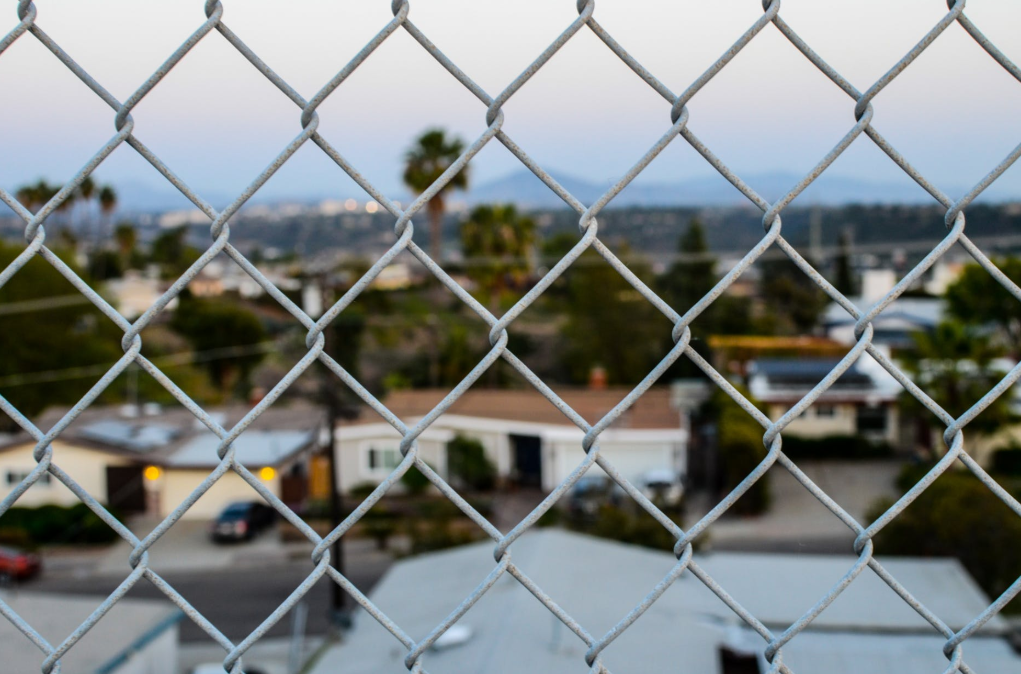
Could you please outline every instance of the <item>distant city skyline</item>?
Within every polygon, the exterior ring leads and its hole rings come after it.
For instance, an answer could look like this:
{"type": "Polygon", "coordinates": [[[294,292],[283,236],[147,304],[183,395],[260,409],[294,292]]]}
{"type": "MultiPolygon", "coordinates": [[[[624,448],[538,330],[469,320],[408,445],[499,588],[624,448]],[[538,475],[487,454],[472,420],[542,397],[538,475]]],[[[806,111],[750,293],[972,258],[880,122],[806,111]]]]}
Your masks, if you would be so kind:
{"type": "MultiPolygon", "coordinates": [[[[134,111],[135,134],[200,194],[232,197],[241,191],[299,131],[299,110],[215,32],[207,36],[134,111]]],[[[506,104],[505,131],[545,168],[599,185],[624,173],[669,127],[669,106],[585,28],[506,104]]],[[[874,125],[925,175],[954,196],[976,182],[1021,141],[1021,86],[954,24],[876,99],[874,125]]],[[[691,129],[741,176],[804,174],[852,127],[854,102],[830,82],[771,25],[689,103],[691,129]]],[[[405,195],[400,178],[404,150],[423,129],[439,125],[470,141],[484,130],[485,107],[400,29],[320,107],[321,132],[375,185],[388,194],[405,195]]],[[[9,190],[39,178],[64,182],[113,134],[113,112],[28,34],[0,55],[0,85],[10,94],[0,112],[0,185],[9,190]]],[[[127,0],[105,0],[103,22],[94,21],[97,5],[79,0],[38,2],[38,25],[122,101],[204,20],[201,1],[153,0],[142,9],[127,0]]],[[[286,15],[268,0],[225,1],[224,22],[304,96],[310,97],[392,18],[388,2],[332,3],[323,0],[291,2],[286,15]],[[307,20],[289,22],[292,11],[307,20]]],[[[577,16],[574,0],[522,0],[512,5],[474,0],[412,0],[410,19],[490,94],[496,95],[577,16]]],[[[676,92],[682,91],[761,15],[761,1],[670,4],[649,0],[599,1],[595,17],[633,55],[676,92]]],[[[945,14],[944,2],[862,0],[850,12],[842,5],[786,0],[781,16],[831,64],[862,91],[883,74],[945,14]]],[[[259,193],[258,200],[365,198],[361,190],[310,142],[259,193]]],[[[891,189],[923,192],[865,137],[861,137],[825,175],[891,185],[891,189]]],[[[968,15],[1014,62],[1021,62],[1016,26],[1021,25],[1021,3],[992,0],[968,7],[968,15]]],[[[131,189],[173,190],[171,186],[128,146],[120,147],[95,173],[98,179],[131,189]]],[[[674,183],[712,176],[714,170],[679,138],[640,176],[643,183],[674,183]]],[[[494,140],[470,165],[476,187],[514,174],[524,167],[494,140]]],[[[1021,198],[1021,170],[1015,165],[993,186],[996,194],[1021,198]]],[[[0,34],[17,24],[13,5],[0,19],[0,34]]]]}

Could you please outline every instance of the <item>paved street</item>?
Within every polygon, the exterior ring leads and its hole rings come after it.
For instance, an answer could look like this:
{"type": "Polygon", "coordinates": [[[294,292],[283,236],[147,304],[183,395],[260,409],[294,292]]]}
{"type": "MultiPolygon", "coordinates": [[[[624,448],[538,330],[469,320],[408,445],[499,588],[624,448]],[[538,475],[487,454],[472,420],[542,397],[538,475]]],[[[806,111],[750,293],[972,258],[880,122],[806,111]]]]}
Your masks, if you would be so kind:
{"type": "MultiPolygon", "coordinates": [[[[305,579],[313,568],[308,558],[301,560],[245,565],[239,568],[222,568],[203,571],[168,571],[160,574],[229,638],[235,641],[242,639],[253,630],[305,579]]],[[[47,571],[39,578],[23,585],[25,590],[46,592],[95,595],[98,602],[119,585],[126,573],[114,574],[104,573],[88,574],[68,568],[60,571],[47,571]]],[[[375,551],[370,541],[357,540],[348,544],[347,575],[363,591],[368,591],[379,579],[390,565],[389,557],[375,551]]],[[[328,611],[330,604],[330,582],[324,578],[305,596],[309,606],[307,634],[324,634],[328,628],[328,611]]],[[[181,624],[181,638],[185,643],[209,639],[199,627],[187,619],[181,624]]],[[[127,596],[143,598],[161,598],[165,596],[148,581],[141,580],[127,596]]],[[[289,617],[285,618],[271,629],[269,635],[282,636],[290,633],[289,617]]],[[[154,555],[154,568],[160,571],[159,559],[154,555]]]]}

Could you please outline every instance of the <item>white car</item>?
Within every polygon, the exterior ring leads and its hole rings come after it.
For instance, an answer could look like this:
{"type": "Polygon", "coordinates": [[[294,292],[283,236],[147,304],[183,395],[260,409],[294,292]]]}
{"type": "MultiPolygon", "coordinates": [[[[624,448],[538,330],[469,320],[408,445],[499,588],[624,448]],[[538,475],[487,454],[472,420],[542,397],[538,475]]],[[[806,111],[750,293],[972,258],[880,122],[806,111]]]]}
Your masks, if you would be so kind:
{"type": "Polygon", "coordinates": [[[682,500],[684,491],[680,477],[669,469],[663,468],[650,470],[642,474],[637,485],[642,492],[644,496],[655,503],[661,503],[668,506],[679,506],[682,500]]]}

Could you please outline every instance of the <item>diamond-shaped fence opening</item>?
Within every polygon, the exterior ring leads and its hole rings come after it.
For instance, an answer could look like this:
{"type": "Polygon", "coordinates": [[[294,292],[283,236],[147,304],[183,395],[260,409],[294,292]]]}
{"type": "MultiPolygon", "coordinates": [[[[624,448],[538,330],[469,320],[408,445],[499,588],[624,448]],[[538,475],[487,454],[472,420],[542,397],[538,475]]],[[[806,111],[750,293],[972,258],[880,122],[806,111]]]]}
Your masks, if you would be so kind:
{"type": "Polygon", "coordinates": [[[770,672],[790,672],[781,650],[819,617],[860,574],[874,574],[947,640],[942,647],[951,671],[969,672],[964,642],[1011,600],[1021,586],[1003,578],[1004,592],[968,625],[949,627],[918,601],[874,556],[873,540],[956,464],[964,464],[1004,506],[1021,515],[1021,505],[982,470],[968,452],[968,427],[1021,377],[1018,367],[990,386],[967,410],[944,410],[927,394],[925,377],[911,379],[873,343],[875,319],[954,245],[961,245],[1016,299],[1021,292],[965,233],[967,207],[1021,157],[1018,145],[963,195],[949,195],[923,175],[873,125],[873,100],[951,27],[966,32],[1008,76],[1021,82],[1021,70],[966,17],[964,0],[952,0],[945,15],[876,81],[860,91],[824,60],[781,16],[780,0],[763,0],[763,14],[701,75],[675,92],[641,64],[597,20],[594,0],[579,0],[576,14],[522,72],[492,90],[480,86],[417,27],[409,0],[393,0],[392,15],[375,36],[306,98],[233,32],[220,1],[208,0],[192,34],[131,93],[119,100],[44,31],[44,13],[30,0],[17,3],[18,24],[0,40],[0,56],[16,43],[37,41],[113,111],[114,130],[50,200],[28,209],[0,188],[0,198],[23,222],[27,248],[0,275],[0,287],[33,257],[44,258],[120,330],[123,353],[52,428],[37,428],[8,399],[0,399],[0,408],[37,442],[34,457],[38,465],[0,505],[0,515],[46,474],[62,482],[129,544],[128,573],[118,588],[63,643],[48,641],[1,600],[0,612],[42,650],[42,672],[58,671],[60,658],[142,578],[181,607],[198,626],[225,649],[224,669],[239,673],[242,656],[319,582],[338,583],[396,639],[390,644],[406,650],[405,667],[424,672],[429,648],[499,583],[518,583],[581,645],[579,659],[594,672],[609,671],[600,654],[623,633],[641,629],[641,616],[683,577],[685,583],[698,582],[718,597],[761,643],[759,649],[770,672]],[[455,164],[409,205],[392,202],[343,155],[343,143],[320,133],[318,108],[395,33],[449,73],[459,87],[486,106],[484,121],[455,164]],[[128,320],[53,253],[51,229],[59,229],[59,205],[118,148],[131,147],[210,220],[208,247],[143,314],[128,320]],[[599,214],[671,143],[686,143],[762,213],[760,238],[708,293],[689,307],[674,307],[638,278],[601,238],[599,214]],[[387,251],[320,316],[310,317],[232,243],[231,218],[296,154],[317,148],[392,216],[395,236],[387,237],[387,251]],[[172,504],[161,523],[140,539],[113,518],[63,470],[53,441],[129,367],[142,369],[212,432],[215,459],[205,479],[180,503],[172,504]],[[294,105],[300,123],[281,142],[273,157],[253,170],[251,182],[221,209],[213,206],[136,136],[132,112],[190,52],[207,38],[234,51],[294,105]],[[914,259],[904,279],[872,306],[855,307],[783,235],[783,212],[854,143],[870,142],[939,204],[947,227],[942,243],[914,259]],[[504,128],[505,106],[562,48],[584,30],[586,40],[597,39],[665,103],[659,138],[599,196],[583,201],[558,182],[504,128]],[[398,463],[337,529],[322,537],[262,484],[232,444],[319,362],[329,378],[353,391],[400,434],[398,463]],[[427,202],[485,147],[500,144],[577,213],[577,235],[534,286],[516,297],[510,309],[480,302],[411,238],[426,226],[427,202]],[[506,531],[496,527],[429,465],[416,440],[500,360],[567,416],[584,435],[574,469],[533,511],[506,531]],[[698,133],[698,115],[685,106],[764,30],[774,31],[769,39],[784,39],[847,97],[845,135],[772,202],[763,197],[727,164],[698,133]],[[815,382],[811,391],[774,420],[763,414],[691,346],[693,322],[765,254],[778,255],[855,320],[855,345],[815,382]],[[762,427],[763,454],[758,464],[700,521],[678,525],[615,467],[612,456],[600,452],[600,438],[678,360],[692,363],[762,427]],[[148,552],[206,492],[227,475],[247,483],[314,546],[311,568],[274,611],[240,641],[229,640],[151,567],[148,552]],[[857,361],[870,356],[946,429],[944,458],[873,522],[857,521],[783,453],[783,431],[851,373],[857,361]],[[440,402],[418,419],[399,419],[374,397],[325,348],[327,330],[394,258],[413,255],[438,282],[437,289],[450,302],[461,302],[488,327],[487,346],[440,402]],[[142,352],[143,333],[217,257],[227,257],[276,301],[280,314],[306,330],[303,348],[256,405],[226,425],[221,424],[142,352]],[[642,381],[598,419],[587,419],[572,409],[514,353],[513,326],[558,279],[570,277],[573,264],[598,256],[626,281],[629,300],[648,303],[672,325],[670,344],[642,381]],[[407,633],[330,565],[329,546],[377,508],[397,481],[409,470],[420,472],[495,544],[494,559],[464,597],[448,597],[453,612],[425,632],[407,633]],[[854,534],[857,560],[792,623],[767,627],[692,557],[692,542],[740,499],[767,470],[785,470],[854,534]],[[589,471],[605,473],[667,535],[678,561],[606,632],[587,632],[584,616],[571,614],[514,562],[513,545],[589,471]]]}

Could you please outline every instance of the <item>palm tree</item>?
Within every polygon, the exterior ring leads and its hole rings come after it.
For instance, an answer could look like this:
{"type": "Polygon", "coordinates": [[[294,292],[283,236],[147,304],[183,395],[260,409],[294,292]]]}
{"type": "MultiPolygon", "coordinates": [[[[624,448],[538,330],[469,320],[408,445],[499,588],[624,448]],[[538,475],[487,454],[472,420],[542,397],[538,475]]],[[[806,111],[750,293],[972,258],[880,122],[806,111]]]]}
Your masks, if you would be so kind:
{"type": "Polygon", "coordinates": [[[98,198],[101,216],[101,234],[105,234],[110,216],[116,208],[118,202],[118,198],[115,190],[111,184],[105,184],[99,189],[98,198]]]}
{"type": "MultiPolygon", "coordinates": [[[[428,130],[419,137],[405,156],[406,165],[403,177],[404,184],[418,194],[423,193],[451,166],[464,151],[464,143],[460,138],[447,136],[445,131],[438,128],[428,130]]],[[[446,193],[451,189],[467,189],[468,173],[466,168],[462,170],[430,199],[427,205],[430,222],[430,256],[439,263],[441,249],[442,223],[445,210],[446,193]]]]}
{"type": "Polygon", "coordinates": [[[531,268],[531,256],[535,240],[536,222],[530,217],[518,213],[513,204],[500,205],[481,205],[475,208],[461,227],[460,233],[463,253],[468,265],[467,272],[489,295],[490,309],[496,311],[500,297],[510,284],[519,286],[524,283],[531,268]]]}
{"type": "MultiPolygon", "coordinates": [[[[995,361],[1004,352],[981,329],[954,321],[940,322],[931,332],[919,332],[914,335],[914,349],[903,357],[905,368],[913,380],[945,410],[955,417],[963,413],[998,383],[1005,373],[998,368],[995,361]]],[[[1011,407],[1009,397],[1005,394],[996,399],[966,427],[975,435],[988,436],[1018,420],[1011,407]]],[[[915,427],[920,431],[926,427],[936,431],[944,428],[940,421],[907,392],[901,395],[901,408],[903,412],[914,417],[919,425],[915,427]]],[[[918,444],[933,446],[924,440],[918,444]]]]}

